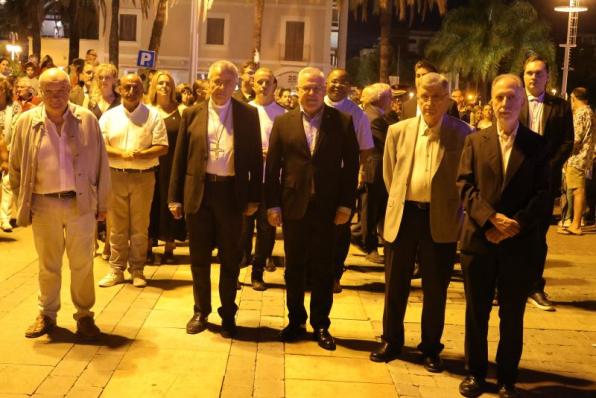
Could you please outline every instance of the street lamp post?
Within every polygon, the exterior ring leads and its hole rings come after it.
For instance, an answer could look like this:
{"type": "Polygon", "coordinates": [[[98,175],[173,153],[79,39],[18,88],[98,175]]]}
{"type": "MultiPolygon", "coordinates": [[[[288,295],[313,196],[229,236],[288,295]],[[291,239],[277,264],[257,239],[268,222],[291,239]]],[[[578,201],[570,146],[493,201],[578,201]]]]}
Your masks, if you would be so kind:
{"type": "Polygon", "coordinates": [[[576,43],[578,24],[578,13],[587,11],[587,7],[579,7],[579,0],[569,0],[569,5],[567,6],[555,7],[555,11],[561,12],[565,12],[569,14],[568,20],[567,39],[565,44],[559,45],[565,49],[564,55],[563,70],[561,93],[563,96],[567,97],[567,86],[568,74],[570,66],[570,58],[571,48],[576,47],[576,43]]]}

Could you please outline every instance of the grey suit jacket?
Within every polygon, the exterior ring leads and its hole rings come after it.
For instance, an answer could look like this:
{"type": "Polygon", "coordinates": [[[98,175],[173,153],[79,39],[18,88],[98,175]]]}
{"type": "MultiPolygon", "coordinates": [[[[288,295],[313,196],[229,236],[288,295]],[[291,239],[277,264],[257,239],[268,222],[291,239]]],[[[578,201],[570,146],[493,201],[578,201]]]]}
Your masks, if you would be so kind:
{"type": "MultiPolygon", "coordinates": [[[[456,180],[459,162],[465,138],[473,129],[470,125],[446,114],[440,130],[438,159],[432,172],[430,214],[431,234],[434,241],[438,243],[457,242],[460,233],[462,221],[462,209],[456,185],[456,180]]],[[[389,195],[385,219],[384,232],[384,239],[389,242],[393,242],[397,237],[402,219],[407,188],[411,174],[418,130],[421,117],[415,117],[397,123],[389,127],[385,148],[383,162],[383,177],[389,195]]]]}

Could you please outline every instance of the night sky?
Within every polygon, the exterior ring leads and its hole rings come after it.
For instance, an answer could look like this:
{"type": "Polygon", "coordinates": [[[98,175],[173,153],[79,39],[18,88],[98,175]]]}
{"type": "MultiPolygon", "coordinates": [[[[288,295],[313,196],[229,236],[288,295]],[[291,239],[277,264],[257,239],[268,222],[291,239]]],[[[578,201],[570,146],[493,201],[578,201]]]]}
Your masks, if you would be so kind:
{"type": "MultiPolygon", "coordinates": [[[[348,47],[348,58],[358,55],[359,50],[363,48],[370,48],[376,43],[379,34],[378,23],[378,17],[369,12],[368,20],[365,24],[361,20],[359,15],[357,20],[351,12],[349,19],[348,47]]],[[[538,11],[542,18],[551,26],[553,39],[557,44],[564,43],[566,39],[567,23],[567,14],[554,11],[554,7],[568,4],[568,0],[529,0],[538,11]]],[[[596,0],[584,0],[579,3],[589,8],[588,12],[580,13],[579,20],[579,33],[596,33],[596,0]]],[[[440,29],[441,19],[436,6],[432,13],[428,15],[425,21],[417,21],[412,25],[411,29],[416,30],[424,30],[435,31],[440,29]]],[[[448,0],[448,10],[467,4],[468,0],[448,0]]],[[[402,23],[396,18],[394,18],[393,27],[407,27],[407,22],[402,23]]]]}

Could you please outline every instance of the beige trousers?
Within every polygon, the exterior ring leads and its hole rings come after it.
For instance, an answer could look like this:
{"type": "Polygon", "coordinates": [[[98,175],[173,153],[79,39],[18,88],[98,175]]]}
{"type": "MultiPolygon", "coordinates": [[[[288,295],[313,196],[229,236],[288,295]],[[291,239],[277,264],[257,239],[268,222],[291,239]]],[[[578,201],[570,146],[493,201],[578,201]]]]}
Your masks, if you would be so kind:
{"type": "Polygon", "coordinates": [[[125,271],[128,262],[130,271],[143,270],[146,259],[148,236],[149,219],[154,190],[155,178],[155,172],[135,173],[130,173],[118,171],[111,169],[111,181],[112,185],[109,202],[110,234],[110,243],[111,253],[109,262],[114,271],[125,271]]]}
{"type": "Polygon", "coordinates": [[[76,203],[76,199],[57,199],[34,194],[32,198],[32,225],[35,247],[39,257],[39,286],[40,290],[38,301],[40,312],[55,320],[60,306],[61,272],[64,250],[66,252],[71,272],[71,280],[70,289],[72,301],[76,309],[74,316],[76,320],[94,314],[90,310],[95,302],[93,266],[95,235],[95,214],[91,213],[80,215],[76,203]]]}

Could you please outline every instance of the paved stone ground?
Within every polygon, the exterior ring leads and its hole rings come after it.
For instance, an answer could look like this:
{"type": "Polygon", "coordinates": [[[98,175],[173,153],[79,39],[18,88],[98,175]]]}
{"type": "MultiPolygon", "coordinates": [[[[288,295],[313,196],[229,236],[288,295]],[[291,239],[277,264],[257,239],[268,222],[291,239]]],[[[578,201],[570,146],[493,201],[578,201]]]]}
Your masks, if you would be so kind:
{"type": "MultiPolygon", "coordinates": [[[[225,340],[218,333],[218,315],[211,315],[212,328],[198,335],[186,335],[184,327],[192,312],[192,290],[187,247],[177,249],[182,265],[146,267],[149,285],[146,289],[136,289],[129,283],[106,289],[97,288],[96,319],[104,334],[97,344],[83,344],[76,339],[68,286],[70,282],[66,264],[63,276],[63,306],[58,319],[59,329],[52,335],[33,340],[24,338],[24,331],[36,316],[37,262],[30,229],[17,228],[13,234],[0,234],[0,397],[36,396],[51,397],[251,397],[458,397],[457,388],[463,374],[464,302],[461,275],[454,275],[449,291],[444,339],[447,371],[438,375],[427,373],[420,364],[421,358],[415,349],[420,331],[421,295],[419,280],[414,283],[406,318],[407,346],[402,358],[385,365],[368,361],[369,351],[375,347],[380,334],[383,302],[383,268],[366,262],[362,254],[353,248],[348,259],[349,269],[343,278],[345,290],[334,298],[331,333],[337,337],[338,349],[334,352],[323,351],[312,341],[285,345],[277,340],[277,331],[286,324],[282,268],[264,275],[271,288],[264,292],[255,292],[249,287],[250,269],[241,270],[241,279],[246,282],[238,295],[239,309],[237,322],[240,327],[238,339],[225,340]]],[[[596,397],[596,278],[593,273],[596,266],[596,233],[578,237],[557,235],[552,229],[548,239],[551,245],[546,272],[548,292],[557,304],[557,311],[551,314],[528,306],[525,321],[525,346],[521,364],[520,385],[528,397],[596,397]]],[[[497,315],[494,310],[490,330],[490,356],[494,358],[498,333],[497,315]]],[[[95,275],[98,280],[109,268],[98,256],[95,262],[95,275]]],[[[212,272],[214,308],[219,306],[217,290],[218,266],[212,272]]],[[[278,240],[274,253],[281,254],[281,244],[278,240]]],[[[494,371],[492,367],[490,381],[494,382],[494,371]]]]}

